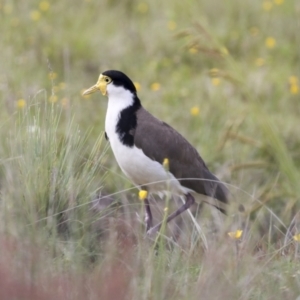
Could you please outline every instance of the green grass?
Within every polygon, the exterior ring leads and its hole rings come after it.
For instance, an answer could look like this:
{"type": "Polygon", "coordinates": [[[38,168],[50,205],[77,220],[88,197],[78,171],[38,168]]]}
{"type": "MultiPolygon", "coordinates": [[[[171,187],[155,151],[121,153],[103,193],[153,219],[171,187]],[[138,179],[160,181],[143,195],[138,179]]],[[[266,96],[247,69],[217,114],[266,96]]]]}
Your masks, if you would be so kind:
{"type": "MultiPolygon", "coordinates": [[[[7,1],[0,1],[1,50],[0,61],[0,163],[0,246],[0,299],[297,299],[300,288],[299,259],[299,244],[291,237],[300,233],[299,205],[300,159],[299,151],[300,43],[300,9],[298,1],[220,1],[216,0],[186,1],[115,1],[7,1]],[[171,224],[154,239],[144,238],[143,209],[136,190],[121,172],[103,135],[106,99],[99,94],[83,99],[81,92],[95,83],[99,74],[108,69],[122,70],[140,85],[139,96],[148,110],[177,129],[197,148],[213,172],[230,185],[231,203],[228,217],[219,216],[213,208],[195,206],[191,212],[171,224]],[[242,239],[231,239],[227,232],[243,229],[242,239]],[[97,200],[102,195],[110,195],[102,208],[97,200]],[[199,108],[199,114],[190,114],[193,107],[199,108]]],[[[163,219],[165,202],[155,198],[152,207],[157,220],[163,219]]],[[[174,202],[168,211],[180,204],[174,202]]]]}

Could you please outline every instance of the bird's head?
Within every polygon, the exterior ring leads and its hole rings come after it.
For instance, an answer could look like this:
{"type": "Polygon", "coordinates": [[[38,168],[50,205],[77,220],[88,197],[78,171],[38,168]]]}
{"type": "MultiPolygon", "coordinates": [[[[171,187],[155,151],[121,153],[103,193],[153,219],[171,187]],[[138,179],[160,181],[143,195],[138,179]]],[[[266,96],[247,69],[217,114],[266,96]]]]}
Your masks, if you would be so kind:
{"type": "Polygon", "coordinates": [[[84,91],[83,95],[88,95],[100,90],[103,95],[112,96],[116,96],[120,95],[125,92],[129,92],[133,94],[134,95],[136,95],[136,90],[135,86],[129,77],[123,73],[119,71],[113,70],[109,70],[100,74],[99,78],[96,84],[84,91]]]}

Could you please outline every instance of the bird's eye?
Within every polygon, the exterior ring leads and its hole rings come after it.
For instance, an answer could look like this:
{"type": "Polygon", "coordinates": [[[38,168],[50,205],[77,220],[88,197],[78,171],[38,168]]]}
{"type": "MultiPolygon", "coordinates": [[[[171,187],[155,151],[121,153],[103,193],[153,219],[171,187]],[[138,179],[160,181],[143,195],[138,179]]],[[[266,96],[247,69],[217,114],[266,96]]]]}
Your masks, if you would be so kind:
{"type": "Polygon", "coordinates": [[[110,82],[110,79],[109,78],[105,78],[105,82],[108,83],[110,82]]]}

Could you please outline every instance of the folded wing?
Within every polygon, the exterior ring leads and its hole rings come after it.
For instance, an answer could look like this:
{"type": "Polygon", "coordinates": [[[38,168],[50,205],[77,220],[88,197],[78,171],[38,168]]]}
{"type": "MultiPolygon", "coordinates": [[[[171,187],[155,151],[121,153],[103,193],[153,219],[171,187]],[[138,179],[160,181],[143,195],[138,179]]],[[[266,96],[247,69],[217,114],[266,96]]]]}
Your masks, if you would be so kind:
{"type": "Polygon", "coordinates": [[[169,162],[169,171],[180,181],[183,186],[193,190],[198,193],[217,199],[225,203],[228,203],[228,191],[224,184],[221,183],[216,176],[211,173],[197,151],[185,138],[169,125],[159,120],[142,108],[137,111],[137,117],[138,123],[136,128],[133,133],[135,146],[139,148],[150,158],[162,164],[165,158],[168,158],[169,162]],[[147,132],[147,136],[145,136],[145,132],[147,132]]]}

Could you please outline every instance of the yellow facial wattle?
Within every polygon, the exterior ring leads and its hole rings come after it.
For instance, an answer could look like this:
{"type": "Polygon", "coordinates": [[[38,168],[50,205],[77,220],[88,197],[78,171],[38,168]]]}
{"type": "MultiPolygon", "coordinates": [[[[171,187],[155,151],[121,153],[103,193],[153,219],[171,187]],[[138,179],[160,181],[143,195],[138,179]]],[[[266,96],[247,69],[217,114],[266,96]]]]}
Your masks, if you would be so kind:
{"type": "Polygon", "coordinates": [[[83,96],[88,95],[93,93],[99,90],[100,90],[103,95],[107,95],[107,85],[111,82],[111,78],[102,74],[100,74],[99,78],[96,84],[88,89],[84,91],[83,96]]]}

